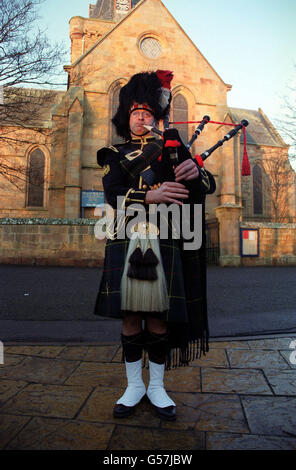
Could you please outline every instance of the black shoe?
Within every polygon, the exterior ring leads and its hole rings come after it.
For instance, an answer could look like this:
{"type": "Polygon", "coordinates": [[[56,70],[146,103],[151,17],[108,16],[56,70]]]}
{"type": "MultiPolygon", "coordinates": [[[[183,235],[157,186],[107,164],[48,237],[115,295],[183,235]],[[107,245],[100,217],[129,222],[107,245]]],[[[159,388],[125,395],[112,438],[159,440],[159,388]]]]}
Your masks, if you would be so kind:
{"type": "Polygon", "coordinates": [[[125,418],[131,415],[135,412],[136,408],[136,406],[131,407],[123,405],[124,404],[117,404],[114,406],[113,415],[116,418],[125,418]]]}
{"type": "Polygon", "coordinates": [[[174,406],[170,406],[162,408],[158,407],[154,405],[154,407],[158,416],[159,417],[164,420],[171,421],[175,421],[176,419],[176,407],[174,406]]]}

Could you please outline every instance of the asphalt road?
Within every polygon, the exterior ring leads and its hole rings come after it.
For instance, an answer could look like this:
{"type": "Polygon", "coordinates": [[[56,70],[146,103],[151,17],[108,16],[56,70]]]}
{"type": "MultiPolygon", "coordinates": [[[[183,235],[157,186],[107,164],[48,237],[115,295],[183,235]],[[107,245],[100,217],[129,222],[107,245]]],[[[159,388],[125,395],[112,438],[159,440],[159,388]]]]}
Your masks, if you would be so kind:
{"type": "MultiPolygon", "coordinates": [[[[50,341],[54,342],[67,341],[71,342],[84,341],[92,342],[103,341],[115,341],[119,339],[121,321],[98,318],[92,314],[102,271],[98,268],[50,267],[37,267],[13,265],[0,265],[0,341],[50,341]]],[[[296,267],[259,267],[223,268],[209,266],[208,271],[208,307],[210,334],[212,338],[287,333],[296,333],[296,267]]]]}

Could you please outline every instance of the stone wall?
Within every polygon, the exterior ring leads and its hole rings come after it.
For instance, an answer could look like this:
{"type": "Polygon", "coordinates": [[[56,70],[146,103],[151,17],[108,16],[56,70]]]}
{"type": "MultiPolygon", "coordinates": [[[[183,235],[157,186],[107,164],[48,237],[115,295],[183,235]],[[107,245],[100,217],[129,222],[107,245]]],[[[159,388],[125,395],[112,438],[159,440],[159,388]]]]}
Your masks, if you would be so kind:
{"type": "Polygon", "coordinates": [[[84,18],[79,16],[71,17],[69,24],[70,24],[71,53],[71,63],[73,63],[84,54],[105,34],[114,27],[116,23],[112,21],[105,20],[101,20],[97,18],[84,18]]]}
{"type": "Polygon", "coordinates": [[[287,224],[275,223],[243,222],[241,224],[241,228],[254,228],[259,229],[259,257],[241,257],[241,263],[243,266],[276,265],[296,265],[296,223],[287,224]]]}
{"type": "MultiPolygon", "coordinates": [[[[103,265],[105,241],[97,239],[94,233],[95,225],[99,219],[64,219],[42,218],[0,218],[0,264],[11,264],[62,266],[99,267],[103,265]]],[[[250,222],[242,222],[240,228],[259,228],[259,257],[241,257],[241,263],[238,262],[239,256],[228,256],[228,262],[220,264],[224,266],[253,266],[276,265],[296,265],[296,224],[285,224],[250,222]]]]}
{"type": "Polygon", "coordinates": [[[93,267],[102,266],[104,258],[104,248],[105,242],[94,237],[94,230],[97,219],[63,219],[41,218],[20,218],[16,219],[8,218],[2,218],[0,221],[0,264],[7,264],[43,265],[60,266],[78,266],[93,267]]]}

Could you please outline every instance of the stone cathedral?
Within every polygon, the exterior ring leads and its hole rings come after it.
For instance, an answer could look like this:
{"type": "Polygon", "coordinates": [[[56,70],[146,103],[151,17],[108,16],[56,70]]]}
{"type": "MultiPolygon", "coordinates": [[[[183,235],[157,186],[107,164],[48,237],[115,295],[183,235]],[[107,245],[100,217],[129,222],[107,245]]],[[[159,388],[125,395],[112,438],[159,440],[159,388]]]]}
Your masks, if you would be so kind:
{"type": "MultiPolygon", "coordinates": [[[[295,174],[288,161],[288,147],[262,110],[230,108],[227,104],[227,95],[231,90],[231,84],[226,84],[160,0],[100,0],[89,6],[89,17],[74,16],[70,19],[71,63],[63,67],[68,76],[67,91],[52,91],[52,98],[40,115],[39,121],[33,128],[16,130],[27,137],[13,149],[3,144],[2,155],[29,168],[37,163],[43,183],[36,187],[25,181],[20,192],[0,176],[1,189],[0,218],[92,219],[96,217],[95,207],[83,203],[83,197],[94,194],[103,200],[102,173],[96,162],[96,152],[100,147],[119,142],[110,120],[117,107],[120,88],[137,72],[151,70],[168,69],[173,71],[171,121],[196,121],[208,114],[213,122],[238,123],[245,118],[250,122],[246,130],[247,148],[251,169],[251,176],[241,176],[243,149],[243,138],[242,134],[226,143],[206,160],[205,167],[215,175],[217,191],[207,199],[208,248],[217,251],[218,263],[222,265],[239,265],[243,256],[254,257],[264,258],[263,264],[274,255],[267,250],[277,226],[287,230],[284,237],[291,245],[290,251],[284,254],[281,248],[276,258],[283,257],[290,263],[296,262],[295,239],[295,174]],[[273,161],[281,161],[284,181],[279,181],[281,197],[280,202],[273,178],[273,161]],[[260,249],[258,254],[259,234],[260,249]]],[[[193,154],[200,154],[212,146],[231,129],[223,124],[208,124],[193,146],[193,154]]],[[[183,139],[187,143],[196,129],[197,124],[177,125],[183,139]]],[[[29,90],[33,95],[41,91],[29,90]]]]}

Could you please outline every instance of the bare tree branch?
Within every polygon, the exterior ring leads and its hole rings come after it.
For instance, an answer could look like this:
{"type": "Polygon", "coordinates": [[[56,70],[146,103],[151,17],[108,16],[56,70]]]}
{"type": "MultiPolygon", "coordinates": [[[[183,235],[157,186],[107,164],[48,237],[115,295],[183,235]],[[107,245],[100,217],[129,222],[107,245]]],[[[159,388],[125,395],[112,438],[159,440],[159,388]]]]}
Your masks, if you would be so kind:
{"type": "Polygon", "coordinates": [[[277,222],[294,222],[294,215],[291,211],[289,197],[289,191],[295,188],[294,176],[294,172],[289,162],[286,152],[273,152],[266,149],[263,155],[262,161],[262,165],[265,174],[264,178],[265,180],[265,184],[268,188],[269,197],[272,208],[272,218],[277,222]]]}
{"type": "MultiPolygon", "coordinates": [[[[4,144],[6,149],[11,149],[11,156],[16,155],[16,149],[23,144],[37,144],[48,142],[51,130],[51,107],[56,102],[60,92],[52,89],[65,84],[61,82],[62,65],[67,53],[63,44],[51,44],[45,34],[38,26],[38,8],[44,0],[0,0],[1,7],[0,12],[0,143],[4,144]],[[26,132],[29,128],[31,132],[26,132]]],[[[33,181],[33,176],[19,163],[11,163],[8,154],[0,154],[0,176],[23,191],[19,183],[40,184],[45,182],[33,181]]]]}
{"type": "Polygon", "coordinates": [[[37,7],[45,0],[1,0],[0,27],[0,85],[7,87],[22,85],[51,85],[53,86],[66,84],[60,82],[61,70],[61,61],[65,56],[66,52],[64,46],[58,43],[51,45],[44,32],[39,29],[37,25],[38,18],[37,11],[37,7]]]}
{"type": "Polygon", "coordinates": [[[290,146],[289,155],[291,161],[296,162],[296,85],[293,87],[288,87],[288,95],[283,97],[283,105],[284,111],[283,116],[281,120],[277,120],[277,127],[290,146]]]}

